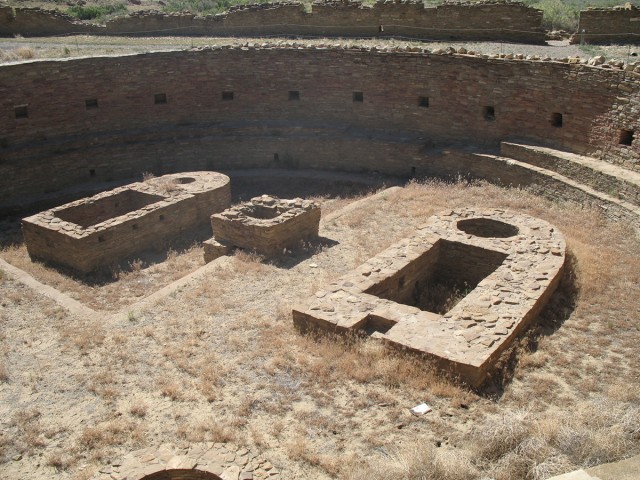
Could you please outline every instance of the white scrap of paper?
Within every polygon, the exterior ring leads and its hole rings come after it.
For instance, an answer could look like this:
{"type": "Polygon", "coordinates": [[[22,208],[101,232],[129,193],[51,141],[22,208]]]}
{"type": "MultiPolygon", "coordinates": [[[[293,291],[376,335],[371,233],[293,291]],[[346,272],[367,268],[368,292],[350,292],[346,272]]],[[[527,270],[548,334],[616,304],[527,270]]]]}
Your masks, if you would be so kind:
{"type": "Polygon", "coordinates": [[[422,403],[418,405],[410,409],[410,410],[412,414],[417,416],[419,415],[423,415],[431,411],[432,410],[426,403],[422,403]]]}

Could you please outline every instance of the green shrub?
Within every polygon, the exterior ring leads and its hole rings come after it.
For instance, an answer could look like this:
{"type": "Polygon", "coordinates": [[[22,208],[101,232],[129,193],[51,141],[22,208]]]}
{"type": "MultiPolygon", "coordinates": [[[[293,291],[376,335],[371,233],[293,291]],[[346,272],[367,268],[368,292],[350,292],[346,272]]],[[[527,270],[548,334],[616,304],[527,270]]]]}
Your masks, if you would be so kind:
{"type": "Polygon", "coordinates": [[[164,10],[175,12],[182,11],[189,11],[193,13],[206,14],[214,14],[223,12],[227,10],[232,6],[250,3],[266,3],[270,0],[168,0],[164,10]]]}
{"type": "MultiPolygon", "coordinates": [[[[524,0],[525,3],[544,12],[543,27],[549,30],[565,30],[571,32],[577,32],[580,11],[585,10],[589,7],[608,7],[625,4],[627,0],[524,0]]],[[[631,2],[637,5],[638,1],[631,2]]]]}
{"type": "Polygon", "coordinates": [[[79,5],[71,6],[67,11],[70,15],[80,20],[88,20],[101,19],[111,14],[121,13],[125,13],[127,9],[125,3],[117,3],[117,4],[101,6],[94,5],[82,6],[79,5]]]}

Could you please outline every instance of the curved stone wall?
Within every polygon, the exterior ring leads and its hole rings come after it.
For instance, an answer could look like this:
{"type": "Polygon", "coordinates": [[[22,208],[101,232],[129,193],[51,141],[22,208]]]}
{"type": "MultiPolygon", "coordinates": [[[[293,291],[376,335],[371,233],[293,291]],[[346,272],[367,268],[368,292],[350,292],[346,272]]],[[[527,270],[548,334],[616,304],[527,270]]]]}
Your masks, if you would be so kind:
{"type": "Polygon", "coordinates": [[[314,48],[264,45],[59,61],[38,61],[0,67],[0,209],[9,209],[69,188],[128,178],[149,170],[157,175],[177,171],[273,167],[371,171],[410,176],[429,171],[438,150],[454,144],[496,149],[501,141],[521,141],[581,153],[640,172],[640,141],[634,140],[640,119],[639,74],[629,71],[556,61],[520,60],[473,55],[356,48],[314,48]]]}
{"type": "Polygon", "coordinates": [[[0,35],[41,36],[80,32],[97,35],[132,35],[155,36],[187,35],[194,36],[234,36],[295,35],[361,37],[401,36],[422,39],[456,39],[505,41],[529,43],[543,43],[545,35],[542,26],[542,11],[514,2],[499,2],[491,1],[468,3],[449,2],[440,6],[426,8],[421,1],[396,1],[380,0],[373,6],[365,6],[359,0],[315,1],[310,12],[301,2],[279,2],[238,6],[218,15],[197,16],[189,13],[165,13],[154,11],[142,11],[109,20],[103,25],[75,21],[72,17],[59,12],[34,8],[0,7],[0,35]]]}

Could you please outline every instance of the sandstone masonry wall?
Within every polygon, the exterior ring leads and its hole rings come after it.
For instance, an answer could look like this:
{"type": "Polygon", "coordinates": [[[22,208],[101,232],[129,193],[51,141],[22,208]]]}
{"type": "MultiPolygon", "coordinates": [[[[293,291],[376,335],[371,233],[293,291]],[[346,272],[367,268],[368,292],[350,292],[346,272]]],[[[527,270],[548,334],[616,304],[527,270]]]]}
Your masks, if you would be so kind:
{"type": "Polygon", "coordinates": [[[640,126],[640,86],[637,72],[575,64],[427,53],[422,51],[381,51],[370,49],[265,47],[222,48],[62,61],[40,61],[0,66],[0,210],[24,206],[37,197],[71,187],[89,189],[102,182],[131,178],[149,170],[157,175],[179,171],[248,168],[311,168],[350,171],[370,171],[409,176],[427,172],[438,150],[453,144],[473,144],[497,149],[500,141],[525,142],[587,154],[640,172],[640,142],[631,139],[640,126]],[[557,112],[563,116],[561,127],[551,121],[557,112]],[[632,132],[628,136],[621,140],[621,131],[632,132]]]}
{"type": "Polygon", "coordinates": [[[580,16],[578,30],[571,40],[572,43],[579,43],[583,42],[592,44],[605,43],[640,43],[640,9],[634,6],[627,7],[603,8],[593,8],[580,12],[580,16]]]}
{"type": "Polygon", "coordinates": [[[294,35],[317,36],[366,37],[401,36],[415,38],[438,39],[497,40],[528,43],[541,43],[545,40],[542,26],[542,12],[519,3],[450,3],[426,9],[421,1],[398,2],[381,0],[372,7],[365,6],[359,1],[334,1],[313,3],[312,12],[306,12],[303,3],[278,2],[237,7],[219,15],[197,16],[190,14],[169,14],[153,11],[140,12],[108,21],[105,26],[73,21],[71,17],[55,12],[37,9],[6,7],[0,10],[0,36],[15,35],[36,36],[83,32],[94,34],[158,36],[169,35],[234,36],[294,35]]]}
{"type": "Polygon", "coordinates": [[[99,26],[76,21],[70,16],[55,10],[49,10],[37,8],[15,8],[8,6],[0,6],[0,36],[13,36],[18,34],[26,36],[44,36],[86,32],[97,34],[105,29],[99,26]]]}

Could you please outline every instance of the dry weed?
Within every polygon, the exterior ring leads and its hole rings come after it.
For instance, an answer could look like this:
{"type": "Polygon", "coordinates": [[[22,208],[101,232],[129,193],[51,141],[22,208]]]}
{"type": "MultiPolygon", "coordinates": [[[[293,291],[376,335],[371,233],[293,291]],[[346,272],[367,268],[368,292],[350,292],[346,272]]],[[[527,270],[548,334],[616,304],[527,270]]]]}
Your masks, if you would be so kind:
{"type": "Polygon", "coordinates": [[[345,468],[344,478],[348,480],[380,480],[392,478],[402,480],[424,479],[443,480],[472,480],[480,477],[480,473],[468,455],[464,451],[441,448],[437,448],[432,444],[424,442],[418,442],[395,448],[391,452],[387,458],[381,458],[369,465],[350,465],[345,468]]]}
{"type": "Polygon", "coordinates": [[[208,418],[209,419],[200,420],[190,423],[182,423],[178,428],[176,433],[178,437],[191,442],[200,442],[207,441],[217,443],[235,442],[238,438],[237,429],[233,427],[238,423],[233,419],[225,421],[216,419],[208,418]]]}
{"type": "Polygon", "coordinates": [[[80,351],[82,355],[86,355],[92,350],[100,346],[104,343],[106,336],[104,328],[101,324],[96,322],[94,323],[86,323],[81,325],[65,326],[60,329],[60,333],[64,341],[72,345],[80,351]]]}

